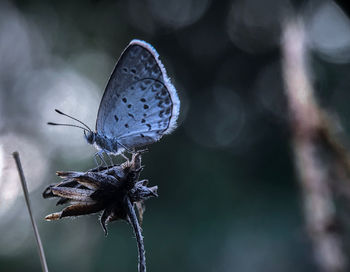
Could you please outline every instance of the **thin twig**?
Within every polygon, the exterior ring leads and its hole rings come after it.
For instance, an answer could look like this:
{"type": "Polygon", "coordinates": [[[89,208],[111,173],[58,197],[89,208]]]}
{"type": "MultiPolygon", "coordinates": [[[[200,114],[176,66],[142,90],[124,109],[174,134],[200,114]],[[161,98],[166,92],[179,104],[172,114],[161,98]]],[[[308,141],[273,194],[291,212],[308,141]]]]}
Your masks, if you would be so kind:
{"type": "Polygon", "coordinates": [[[329,122],[330,118],[325,111],[319,107],[315,98],[313,88],[308,75],[307,54],[307,48],[303,24],[301,20],[287,22],[284,29],[282,46],[283,56],[283,68],[286,93],[290,115],[290,121],[293,138],[293,149],[295,156],[295,163],[299,174],[301,187],[303,191],[304,211],[308,231],[312,241],[315,257],[322,272],[346,272],[348,268],[347,261],[343,246],[342,237],[339,231],[333,188],[340,175],[338,169],[343,169],[347,165],[339,154],[340,142],[335,145],[334,130],[329,122]]]}
{"type": "Polygon", "coordinates": [[[146,262],[144,245],[143,241],[143,237],[141,233],[141,229],[133,206],[129,198],[127,196],[128,213],[134,232],[135,233],[137,242],[138,250],[139,263],[138,268],[139,272],[146,272],[146,262]]]}
{"type": "Polygon", "coordinates": [[[32,212],[30,202],[29,195],[23,170],[18,152],[17,151],[12,154],[16,163],[21,183],[26,203],[34,232],[38,248],[40,260],[41,261],[42,271],[47,272],[48,272],[48,268],[45,256],[44,251],[39,234],[32,212]]]}

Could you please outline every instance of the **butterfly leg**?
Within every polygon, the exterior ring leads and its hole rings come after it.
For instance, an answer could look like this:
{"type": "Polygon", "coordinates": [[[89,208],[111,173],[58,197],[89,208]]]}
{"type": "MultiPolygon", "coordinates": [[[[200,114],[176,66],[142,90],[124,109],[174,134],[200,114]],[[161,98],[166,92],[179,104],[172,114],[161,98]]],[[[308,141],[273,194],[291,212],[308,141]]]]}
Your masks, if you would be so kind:
{"type": "Polygon", "coordinates": [[[112,157],[107,153],[105,151],[105,153],[109,159],[110,163],[111,166],[115,165],[114,164],[112,157]]]}
{"type": "Polygon", "coordinates": [[[102,150],[98,151],[94,156],[94,159],[98,167],[102,166],[104,163],[104,165],[108,166],[108,165],[104,159],[103,156],[104,150],[102,150]],[[101,162],[101,163],[100,165],[97,161],[97,157],[100,158],[101,162]]]}
{"type": "Polygon", "coordinates": [[[120,155],[127,161],[129,162],[130,161],[128,157],[122,153],[120,155]]]}
{"type": "Polygon", "coordinates": [[[97,168],[100,168],[102,166],[102,162],[101,164],[98,163],[97,158],[97,152],[93,157],[95,162],[97,166],[97,168]]]}
{"type": "MultiPolygon", "coordinates": [[[[127,152],[132,154],[134,152],[127,147],[119,142],[116,143],[119,145],[127,151],[127,152]]],[[[122,153],[119,154],[125,159],[125,160],[129,162],[130,161],[128,157],[122,153]]]]}

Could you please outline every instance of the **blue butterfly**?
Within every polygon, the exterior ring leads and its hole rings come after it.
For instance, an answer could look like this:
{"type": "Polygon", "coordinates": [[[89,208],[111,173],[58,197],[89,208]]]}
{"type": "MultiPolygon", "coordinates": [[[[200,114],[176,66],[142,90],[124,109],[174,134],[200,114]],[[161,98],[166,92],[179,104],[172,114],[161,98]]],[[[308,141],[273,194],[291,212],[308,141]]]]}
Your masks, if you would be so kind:
{"type": "Polygon", "coordinates": [[[155,49],[149,44],[140,40],[132,40],[121,55],[108,82],[99,107],[96,123],[96,131],[92,131],[87,125],[77,119],[57,110],[57,112],[81,123],[85,127],[69,124],[60,124],[49,122],[50,125],[61,125],[78,127],[84,130],[84,134],[86,139],[89,144],[93,144],[100,151],[98,154],[104,153],[117,155],[122,154],[125,150],[131,151],[158,141],[165,134],[169,134],[176,128],[180,105],[180,101],[175,88],[170,81],[155,49]]]}

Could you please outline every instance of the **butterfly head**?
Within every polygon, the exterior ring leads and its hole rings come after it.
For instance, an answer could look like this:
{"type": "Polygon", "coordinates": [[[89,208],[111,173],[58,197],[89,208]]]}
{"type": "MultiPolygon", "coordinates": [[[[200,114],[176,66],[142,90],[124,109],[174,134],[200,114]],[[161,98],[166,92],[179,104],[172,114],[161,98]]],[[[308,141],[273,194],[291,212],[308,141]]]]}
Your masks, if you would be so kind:
{"type": "Polygon", "coordinates": [[[94,144],[96,141],[96,133],[92,131],[84,131],[84,134],[85,138],[89,144],[94,144]]]}

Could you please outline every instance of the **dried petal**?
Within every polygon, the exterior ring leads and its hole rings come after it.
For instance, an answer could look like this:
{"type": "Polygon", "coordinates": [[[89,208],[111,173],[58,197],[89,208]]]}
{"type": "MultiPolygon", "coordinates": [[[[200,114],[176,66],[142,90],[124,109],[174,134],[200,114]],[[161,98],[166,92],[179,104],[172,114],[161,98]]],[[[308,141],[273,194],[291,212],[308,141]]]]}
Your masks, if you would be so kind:
{"type": "Polygon", "coordinates": [[[56,175],[57,175],[63,178],[69,178],[73,179],[78,176],[84,174],[84,172],[67,171],[56,171],[56,175]]]}
{"type": "Polygon", "coordinates": [[[52,187],[51,189],[52,193],[58,196],[65,198],[83,201],[85,202],[89,202],[93,201],[90,197],[90,196],[94,191],[86,189],[69,188],[61,187],[52,187]]]}
{"type": "Polygon", "coordinates": [[[89,214],[98,212],[102,210],[104,208],[100,205],[95,203],[96,204],[80,203],[82,204],[77,204],[69,206],[62,210],[60,218],[71,216],[77,216],[89,214]]]}
{"type": "Polygon", "coordinates": [[[53,213],[46,216],[45,219],[46,220],[48,221],[57,220],[61,218],[61,214],[63,213],[59,212],[56,212],[58,213],[53,213]]]}
{"type": "Polygon", "coordinates": [[[143,219],[143,213],[144,213],[146,209],[145,205],[143,201],[138,201],[140,202],[136,202],[134,203],[137,209],[139,220],[140,225],[142,225],[143,219]]]}
{"type": "Polygon", "coordinates": [[[91,190],[96,190],[100,187],[100,183],[95,180],[84,178],[86,177],[78,177],[80,178],[76,178],[76,180],[78,183],[91,190]]]}
{"type": "Polygon", "coordinates": [[[151,192],[153,195],[153,196],[158,197],[158,192],[157,194],[158,188],[158,186],[154,186],[150,187],[147,187],[151,192]]]}
{"type": "Polygon", "coordinates": [[[42,194],[43,198],[51,198],[56,196],[53,194],[51,189],[56,186],[56,184],[52,184],[45,188],[44,192],[42,194]]]}

